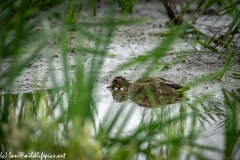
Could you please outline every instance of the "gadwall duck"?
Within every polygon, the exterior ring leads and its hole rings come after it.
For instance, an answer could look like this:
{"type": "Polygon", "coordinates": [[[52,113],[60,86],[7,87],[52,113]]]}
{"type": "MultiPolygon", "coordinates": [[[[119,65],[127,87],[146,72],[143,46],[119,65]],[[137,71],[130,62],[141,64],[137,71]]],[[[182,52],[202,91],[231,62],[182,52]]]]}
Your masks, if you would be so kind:
{"type": "Polygon", "coordinates": [[[112,82],[107,88],[112,88],[112,89],[116,88],[119,89],[123,88],[123,91],[126,92],[132,93],[136,93],[136,94],[148,88],[152,93],[165,94],[172,94],[176,92],[177,90],[182,88],[182,86],[178,84],[176,84],[163,78],[157,77],[151,77],[141,78],[132,83],[131,83],[126,79],[124,77],[118,76],[114,78],[112,82]]]}
{"type": "Polygon", "coordinates": [[[114,78],[112,82],[112,83],[107,87],[112,89],[117,88],[118,90],[122,88],[124,93],[128,93],[130,97],[130,99],[141,106],[151,106],[151,103],[154,102],[158,104],[165,103],[169,104],[181,100],[181,99],[183,95],[181,91],[179,89],[183,88],[182,87],[181,85],[177,84],[174,83],[163,78],[157,77],[151,77],[141,78],[132,83],[131,83],[126,79],[124,77],[118,76],[114,78]]]}

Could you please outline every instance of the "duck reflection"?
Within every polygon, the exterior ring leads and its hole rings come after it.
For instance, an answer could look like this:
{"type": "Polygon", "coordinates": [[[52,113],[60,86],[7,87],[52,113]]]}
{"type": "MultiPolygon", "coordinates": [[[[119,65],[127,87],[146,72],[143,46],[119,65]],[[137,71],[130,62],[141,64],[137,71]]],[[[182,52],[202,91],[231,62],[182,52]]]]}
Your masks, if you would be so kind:
{"type": "Polygon", "coordinates": [[[122,102],[127,100],[128,99],[127,92],[122,91],[121,89],[116,89],[118,90],[114,89],[109,89],[111,90],[113,99],[118,102],[122,102]]]}
{"type": "Polygon", "coordinates": [[[126,79],[120,76],[118,76],[114,78],[112,82],[107,88],[110,88],[114,100],[118,102],[127,101],[125,100],[129,99],[140,106],[145,107],[155,107],[178,102],[183,99],[183,95],[180,89],[183,88],[182,86],[169,81],[159,77],[148,77],[139,79],[135,82],[131,83],[126,79]]]}

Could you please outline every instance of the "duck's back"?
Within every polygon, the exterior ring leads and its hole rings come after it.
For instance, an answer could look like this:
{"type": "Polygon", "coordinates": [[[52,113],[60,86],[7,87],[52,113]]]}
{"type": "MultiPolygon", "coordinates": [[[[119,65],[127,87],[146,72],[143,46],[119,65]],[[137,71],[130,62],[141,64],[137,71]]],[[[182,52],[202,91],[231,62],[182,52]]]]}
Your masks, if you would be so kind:
{"type": "Polygon", "coordinates": [[[182,88],[182,86],[178,84],[174,83],[163,78],[159,77],[159,78],[161,82],[161,84],[165,85],[163,84],[168,85],[173,88],[177,90],[178,89],[182,88]]]}
{"type": "Polygon", "coordinates": [[[167,85],[175,89],[179,89],[183,87],[182,86],[178,84],[172,82],[160,77],[148,77],[144,78],[141,78],[134,82],[143,83],[149,83],[153,82],[156,83],[160,83],[162,85],[167,85]]]}
{"type": "Polygon", "coordinates": [[[178,89],[182,88],[182,86],[178,84],[176,84],[163,78],[159,77],[147,77],[145,78],[141,78],[134,82],[129,87],[129,91],[133,93],[138,93],[142,91],[146,88],[149,88],[153,93],[154,94],[173,94],[178,89]]]}

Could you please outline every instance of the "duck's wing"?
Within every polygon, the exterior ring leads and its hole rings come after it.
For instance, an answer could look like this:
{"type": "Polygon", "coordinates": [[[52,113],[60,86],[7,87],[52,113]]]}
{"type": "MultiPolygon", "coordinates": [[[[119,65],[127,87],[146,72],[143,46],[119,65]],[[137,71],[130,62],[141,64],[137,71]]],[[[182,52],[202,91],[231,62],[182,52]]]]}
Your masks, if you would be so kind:
{"type": "Polygon", "coordinates": [[[180,85],[167,80],[161,77],[142,77],[144,78],[140,78],[136,81],[134,82],[141,83],[149,83],[153,82],[154,83],[159,83],[160,81],[160,85],[165,86],[163,85],[167,86],[166,85],[171,87],[175,89],[179,89],[183,87],[180,85]]]}
{"type": "Polygon", "coordinates": [[[160,81],[162,85],[167,85],[175,89],[179,89],[183,87],[183,86],[180,85],[167,80],[163,78],[159,77],[160,81]]]}

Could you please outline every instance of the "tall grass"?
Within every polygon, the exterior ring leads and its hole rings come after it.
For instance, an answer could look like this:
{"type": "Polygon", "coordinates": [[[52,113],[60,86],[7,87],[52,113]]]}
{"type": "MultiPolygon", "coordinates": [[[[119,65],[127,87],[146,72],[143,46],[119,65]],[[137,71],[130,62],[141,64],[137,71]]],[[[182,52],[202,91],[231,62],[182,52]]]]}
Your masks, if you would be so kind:
{"type": "MultiPolygon", "coordinates": [[[[121,115],[127,108],[124,103],[112,119],[108,111],[102,123],[96,124],[95,111],[97,107],[93,96],[97,80],[99,79],[103,63],[106,58],[111,40],[117,28],[121,25],[128,25],[144,22],[144,19],[136,19],[128,20],[116,18],[118,3],[109,1],[105,9],[105,16],[100,20],[96,20],[91,16],[97,13],[96,7],[97,1],[93,0],[87,1],[64,0],[54,1],[28,1],[2,0],[0,8],[0,33],[1,37],[0,48],[0,63],[8,62],[9,67],[1,65],[0,82],[0,91],[6,92],[0,96],[0,116],[1,120],[0,129],[0,154],[2,159],[11,159],[6,153],[14,155],[23,152],[30,158],[35,159],[31,153],[43,153],[47,156],[54,155],[56,159],[136,159],[140,158],[153,159],[212,159],[203,153],[208,151],[220,154],[222,159],[233,159],[239,157],[239,98],[239,89],[230,91],[222,88],[222,93],[224,98],[223,102],[226,107],[219,116],[219,106],[210,101],[211,95],[205,94],[189,102],[183,101],[176,115],[172,115],[171,109],[166,108],[159,112],[152,109],[150,122],[143,121],[132,133],[122,136],[122,132],[133,113],[134,108],[129,109],[123,121],[121,121],[121,115]],[[48,90],[43,88],[30,93],[20,94],[11,94],[9,89],[14,83],[15,78],[35,60],[40,57],[49,55],[44,53],[46,48],[54,54],[60,54],[62,69],[64,76],[64,85],[59,85],[51,59],[47,64],[50,71],[48,75],[53,83],[52,89],[48,90]],[[225,140],[224,148],[221,149],[217,146],[200,144],[196,141],[202,136],[198,129],[198,123],[207,119],[205,113],[213,114],[210,112],[215,112],[217,117],[224,118],[222,125],[224,131],[223,136],[225,140]],[[71,49],[73,50],[76,58],[75,73],[73,80],[69,75],[70,65],[68,60],[71,49]],[[87,6],[90,13],[87,21],[77,21],[82,18],[78,10],[87,6]],[[72,46],[68,44],[69,36],[72,32],[75,36],[77,44],[72,46]],[[91,60],[90,64],[86,67],[84,59],[87,53],[91,60]],[[53,27],[50,18],[57,19],[58,26],[53,27]],[[50,120],[49,118],[57,109],[59,115],[50,120]],[[118,123],[119,127],[115,135],[113,134],[114,126],[118,123]],[[52,47],[50,43],[55,36],[56,42],[52,47]],[[92,46],[85,44],[88,38],[92,46]],[[40,25],[41,29],[35,29],[40,25]],[[57,50],[51,50],[54,46],[57,50]]],[[[230,46],[237,47],[233,39],[239,29],[239,11],[233,1],[225,1],[199,1],[198,6],[192,17],[199,18],[198,12],[205,10],[214,3],[219,3],[227,16],[232,17],[232,22],[223,37],[213,38],[226,45],[224,52],[227,56],[224,68],[212,74],[206,75],[189,83],[185,87],[192,87],[216,78],[220,78],[235,65],[239,62],[239,51],[233,50],[230,46]],[[235,61],[231,61],[234,56],[238,56],[235,61]]],[[[166,56],[171,49],[173,44],[183,37],[190,29],[195,28],[191,25],[192,19],[183,20],[183,24],[172,28],[168,35],[156,48],[142,56],[132,59],[118,67],[114,72],[116,73],[133,65],[142,64],[147,61],[151,61],[141,76],[148,76],[150,72],[154,70],[154,65],[162,58],[166,56]]],[[[213,39],[206,41],[199,40],[199,34],[208,37],[196,29],[191,33],[196,36],[196,42],[214,52],[218,53],[218,48],[212,45],[213,39]]],[[[129,11],[134,3],[132,0],[123,10],[129,11]]],[[[239,73],[234,73],[231,77],[239,79],[239,73]]],[[[190,1],[186,6],[185,11],[194,1],[190,1]]],[[[184,53],[179,53],[179,58],[184,57],[184,53]]]]}

